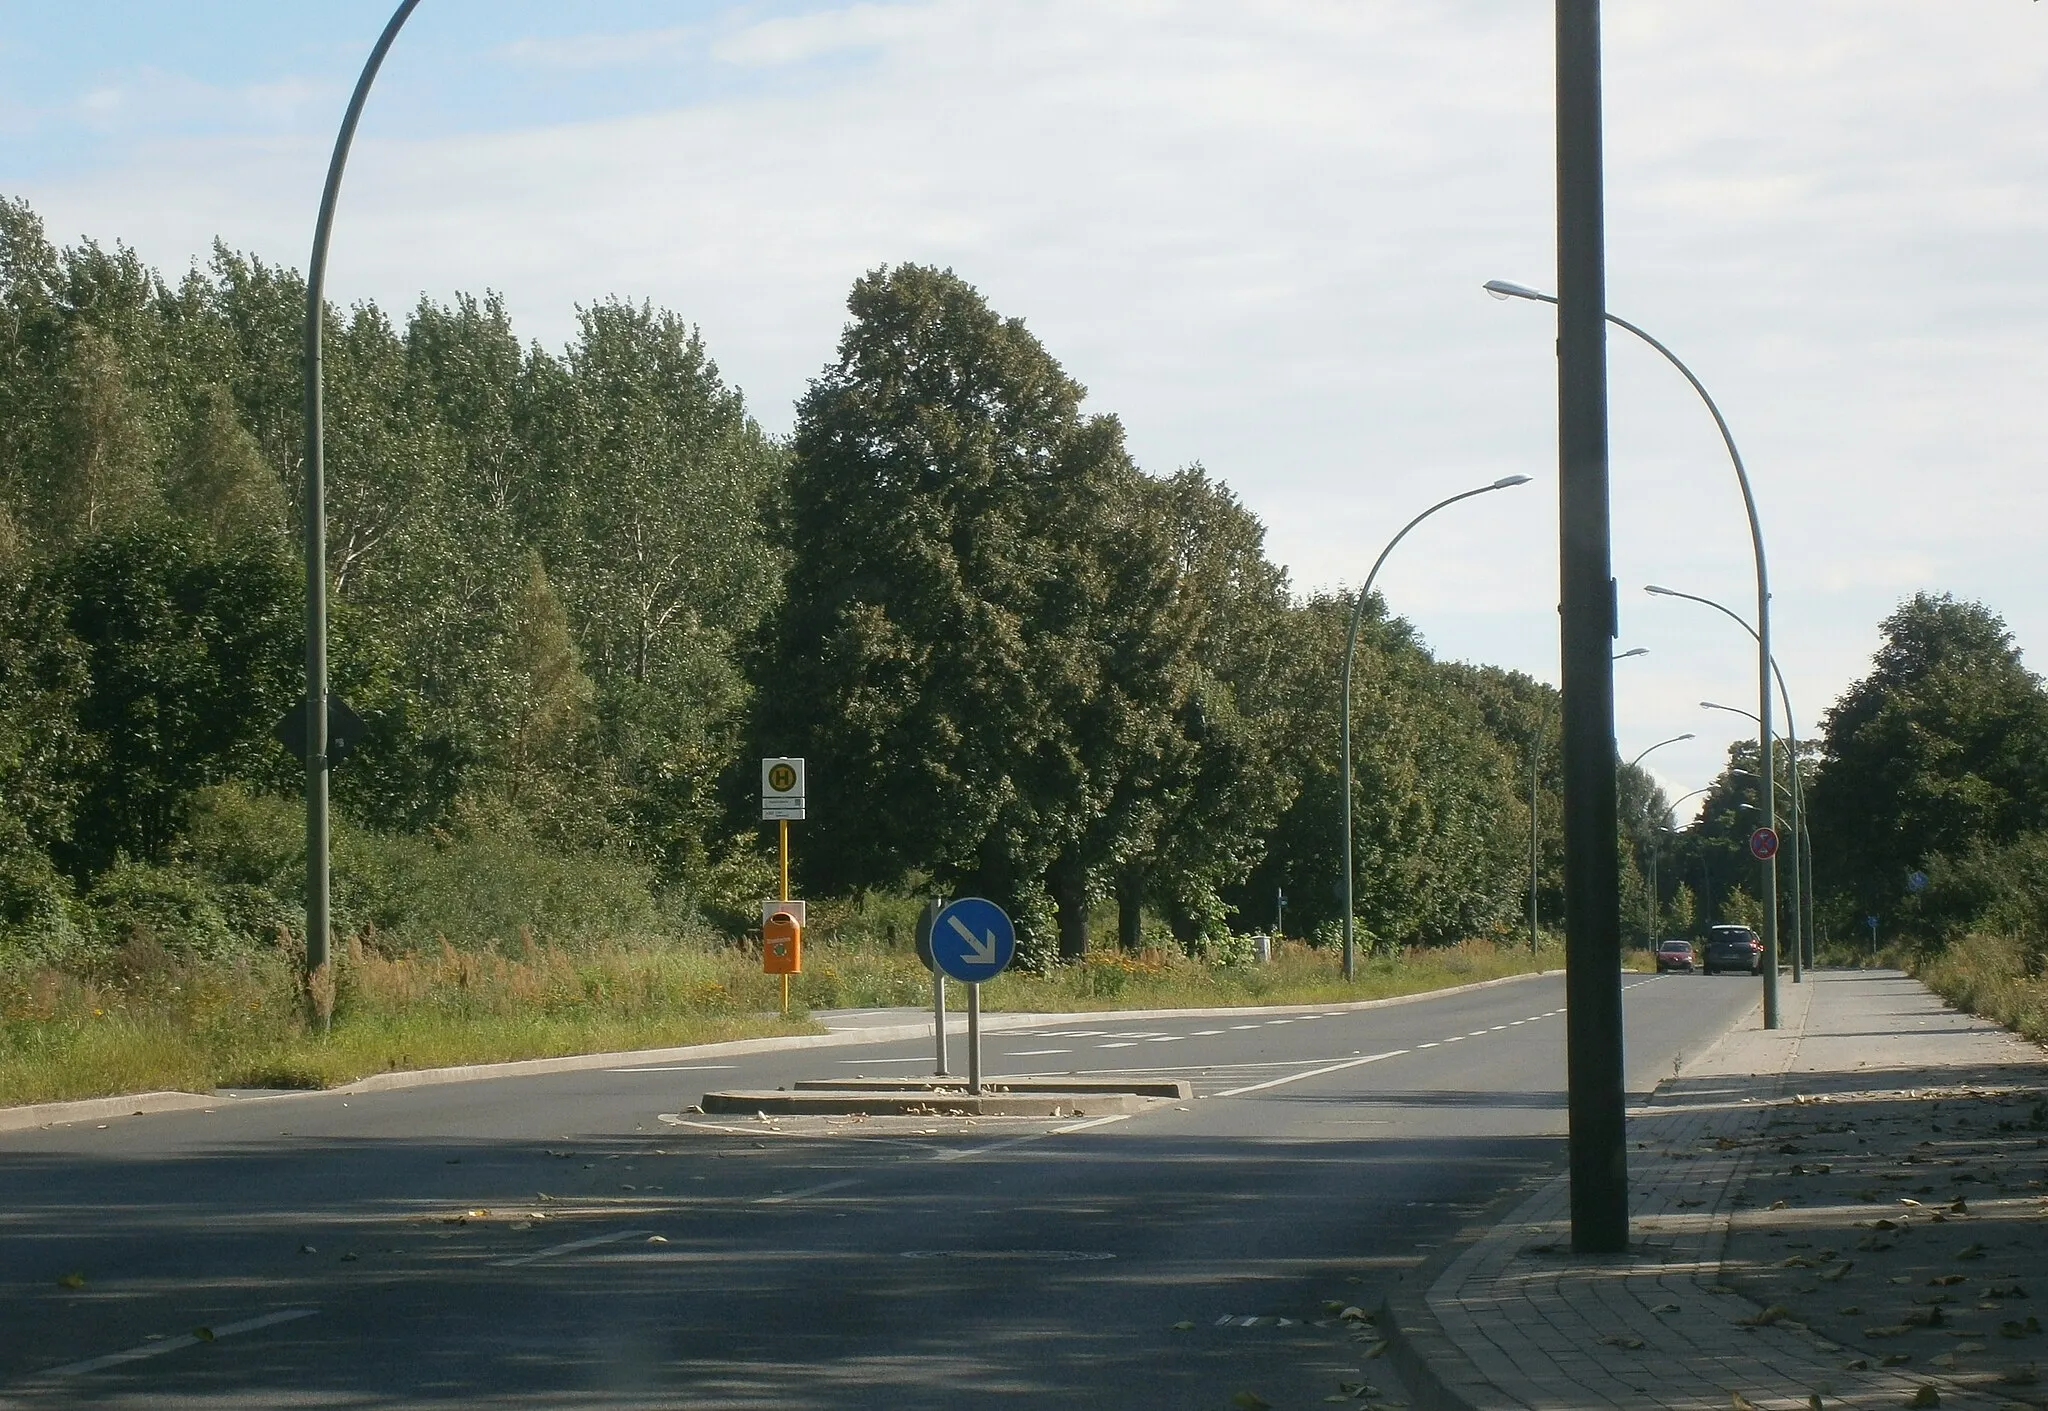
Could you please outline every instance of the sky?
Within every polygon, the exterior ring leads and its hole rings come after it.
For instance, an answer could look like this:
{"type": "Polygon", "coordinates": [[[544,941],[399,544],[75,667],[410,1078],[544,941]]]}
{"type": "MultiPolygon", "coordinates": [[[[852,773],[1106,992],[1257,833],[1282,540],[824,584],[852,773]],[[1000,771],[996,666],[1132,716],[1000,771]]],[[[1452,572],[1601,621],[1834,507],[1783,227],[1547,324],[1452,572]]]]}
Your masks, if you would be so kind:
{"type": "MultiPolygon", "coordinates": [[[[1550,6],[1527,0],[875,0],[871,3],[425,0],[400,36],[370,98],[347,173],[331,256],[329,295],[398,311],[461,291],[502,291],[521,335],[559,349],[583,305],[610,295],[649,299],[690,319],[764,427],[786,433],[796,400],[833,353],[851,283],[867,269],[909,261],[950,267],[1035,331],[1155,473],[1200,461],[1259,514],[1298,591],[1356,587],[1393,532],[1435,499],[1512,474],[1533,483],[1459,504],[1409,535],[1374,584],[1440,655],[1558,677],[1554,315],[1545,305],[1487,298],[1485,280],[1554,285],[1550,6]]],[[[2048,492],[2037,472],[2048,430],[2048,10],[2030,0],[1608,0],[1604,25],[1608,305],[1682,356],[1718,401],[1750,472],[1769,558],[1775,645],[1802,734],[1869,665],[1884,617],[1921,590],[1982,601],[2003,616],[2037,668],[2048,633],[2048,492]]],[[[385,0],[0,0],[0,193],[30,201],[58,243],[122,241],[173,277],[207,256],[213,240],[302,268],[335,126],[389,7],[385,0]]],[[[1655,582],[1756,614],[1756,577],[1744,507],[1719,433],[1696,395],[1657,353],[1619,332],[1610,340],[1613,550],[1621,607],[1615,703],[1622,756],[1689,732],[1645,761],[1674,798],[1706,784],[1751,724],[1700,701],[1756,708],[1756,654],[1741,628],[1706,608],[1641,592],[1655,582]]]]}

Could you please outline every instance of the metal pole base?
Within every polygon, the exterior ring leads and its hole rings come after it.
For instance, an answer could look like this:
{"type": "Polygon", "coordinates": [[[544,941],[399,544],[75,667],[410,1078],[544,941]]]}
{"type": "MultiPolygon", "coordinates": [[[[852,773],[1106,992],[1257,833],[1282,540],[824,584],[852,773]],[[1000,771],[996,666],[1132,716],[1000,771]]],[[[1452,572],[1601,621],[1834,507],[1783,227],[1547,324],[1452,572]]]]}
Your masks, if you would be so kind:
{"type": "Polygon", "coordinates": [[[980,1096],[982,1089],[981,1083],[980,988],[979,983],[969,983],[968,1036],[969,1058],[968,1091],[970,1095],[980,1096]]]}

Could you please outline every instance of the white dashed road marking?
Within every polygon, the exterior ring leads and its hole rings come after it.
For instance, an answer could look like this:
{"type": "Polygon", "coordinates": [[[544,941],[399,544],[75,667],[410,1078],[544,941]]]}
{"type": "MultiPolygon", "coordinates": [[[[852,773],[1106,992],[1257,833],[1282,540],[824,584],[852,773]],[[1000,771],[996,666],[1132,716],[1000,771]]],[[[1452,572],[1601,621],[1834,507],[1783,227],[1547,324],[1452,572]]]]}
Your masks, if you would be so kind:
{"type": "Polygon", "coordinates": [[[647,1237],[649,1230],[615,1232],[560,1244],[522,1255],[493,1261],[493,1267],[504,1268],[519,1267],[553,1257],[628,1239],[647,1237]]]}
{"type": "Polygon", "coordinates": [[[210,1328],[211,1339],[190,1334],[166,1338],[134,1348],[49,1369],[39,1375],[50,1377],[69,1377],[83,1375],[133,1361],[138,1361],[212,1341],[315,1315],[320,1310],[309,1308],[283,1310],[210,1328]]]}

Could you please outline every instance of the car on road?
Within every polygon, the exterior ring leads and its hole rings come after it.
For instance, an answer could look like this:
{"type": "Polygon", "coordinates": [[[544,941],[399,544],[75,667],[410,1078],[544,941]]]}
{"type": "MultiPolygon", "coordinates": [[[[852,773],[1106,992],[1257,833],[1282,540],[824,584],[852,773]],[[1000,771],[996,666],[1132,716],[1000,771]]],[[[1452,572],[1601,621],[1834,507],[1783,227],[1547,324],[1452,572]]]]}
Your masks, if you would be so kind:
{"type": "Polygon", "coordinates": [[[1681,938],[1661,940],[1655,947],[1656,968],[1659,973],[1681,970],[1691,974],[1695,969],[1695,957],[1691,941],[1681,938]]]}
{"type": "Polygon", "coordinates": [[[1763,967],[1763,943],[1752,928],[1742,925],[1717,925],[1710,928],[1705,944],[1702,962],[1705,974],[1712,975],[1724,970],[1742,971],[1751,974],[1760,974],[1763,967]]]}

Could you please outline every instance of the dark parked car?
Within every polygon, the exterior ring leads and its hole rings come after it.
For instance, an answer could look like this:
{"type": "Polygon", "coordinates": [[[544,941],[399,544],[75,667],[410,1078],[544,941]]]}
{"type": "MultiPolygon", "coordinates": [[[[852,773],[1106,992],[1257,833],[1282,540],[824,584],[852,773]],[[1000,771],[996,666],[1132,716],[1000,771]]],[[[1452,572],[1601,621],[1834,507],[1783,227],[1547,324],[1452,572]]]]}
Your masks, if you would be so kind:
{"type": "Polygon", "coordinates": [[[1718,925],[1710,928],[1704,948],[1703,967],[1708,976],[1723,970],[1736,970],[1759,975],[1763,967],[1763,943],[1754,930],[1743,925],[1718,925]]]}
{"type": "Polygon", "coordinates": [[[1678,938],[1659,941],[1655,949],[1656,967],[1658,972],[1681,970],[1690,973],[1695,970],[1695,959],[1692,945],[1688,940],[1678,938]]]}

